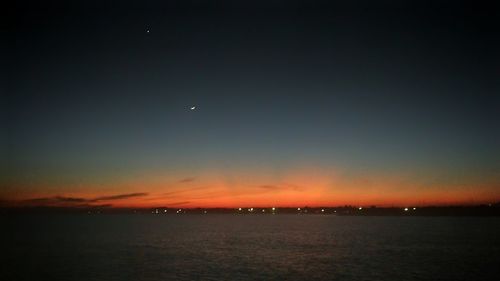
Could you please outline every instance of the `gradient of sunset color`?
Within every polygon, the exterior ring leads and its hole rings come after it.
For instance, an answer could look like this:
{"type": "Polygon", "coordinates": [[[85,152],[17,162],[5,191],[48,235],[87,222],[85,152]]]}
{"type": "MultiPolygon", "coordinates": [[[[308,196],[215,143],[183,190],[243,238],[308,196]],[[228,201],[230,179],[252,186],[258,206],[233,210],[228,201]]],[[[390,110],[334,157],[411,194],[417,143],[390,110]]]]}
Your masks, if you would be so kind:
{"type": "Polygon", "coordinates": [[[423,180],[420,176],[410,175],[352,175],[334,168],[328,169],[320,169],[309,167],[272,175],[263,171],[234,171],[230,174],[226,171],[208,171],[185,177],[181,174],[157,173],[140,175],[122,181],[90,184],[32,185],[23,186],[26,192],[12,192],[6,196],[12,201],[7,203],[12,206],[41,206],[88,207],[94,206],[125,207],[180,207],[184,208],[205,207],[224,207],[235,208],[243,206],[263,207],[318,206],[338,206],[345,205],[368,206],[372,205],[383,206],[465,205],[494,202],[499,196],[497,183],[462,182],[458,183],[423,180]]]}

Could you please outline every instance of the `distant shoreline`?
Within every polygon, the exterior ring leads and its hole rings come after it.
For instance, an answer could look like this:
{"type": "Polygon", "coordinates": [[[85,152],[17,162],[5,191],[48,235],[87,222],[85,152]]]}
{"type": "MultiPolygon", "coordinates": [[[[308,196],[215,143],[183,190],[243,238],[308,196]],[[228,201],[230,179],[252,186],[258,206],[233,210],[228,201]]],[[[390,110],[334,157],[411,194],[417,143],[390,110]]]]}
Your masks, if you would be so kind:
{"type": "Polygon", "coordinates": [[[500,216],[500,203],[495,204],[468,206],[437,206],[415,207],[378,207],[374,206],[368,207],[341,206],[335,207],[277,207],[275,208],[271,207],[219,208],[177,208],[165,207],[143,208],[95,208],[55,207],[44,206],[30,207],[8,207],[0,208],[0,214],[35,214],[58,213],[101,214],[140,214],[163,215],[217,214],[254,215],[273,215],[286,214],[309,215],[363,216],[500,216]]]}

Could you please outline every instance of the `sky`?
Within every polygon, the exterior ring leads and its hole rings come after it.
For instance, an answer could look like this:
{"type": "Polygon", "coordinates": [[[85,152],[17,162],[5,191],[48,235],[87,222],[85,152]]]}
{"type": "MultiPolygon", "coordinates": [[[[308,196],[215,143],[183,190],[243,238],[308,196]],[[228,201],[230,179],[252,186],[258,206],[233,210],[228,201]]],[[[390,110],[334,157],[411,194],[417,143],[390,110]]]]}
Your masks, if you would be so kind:
{"type": "Polygon", "coordinates": [[[13,23],[3,27],[1,85],[0,204],[19,205],[142,207],[167,206],[194,207],[380,205],[476,204],[500,201],[500,53],[499,18],[491,7],[458,1],[83,1],[34,3],[29,1],[18,4],[13,23]]]}

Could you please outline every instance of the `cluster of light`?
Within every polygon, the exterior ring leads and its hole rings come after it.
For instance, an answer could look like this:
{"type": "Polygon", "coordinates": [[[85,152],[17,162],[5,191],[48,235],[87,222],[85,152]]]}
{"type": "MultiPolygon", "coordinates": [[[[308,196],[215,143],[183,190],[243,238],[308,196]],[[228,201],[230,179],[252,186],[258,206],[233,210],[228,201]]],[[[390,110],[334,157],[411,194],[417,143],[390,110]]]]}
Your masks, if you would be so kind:
{"type": "Polygon", "coordinates": [[[241,206],[239,209],[238,207],[238,211],[242,211],[242,210],[241,206]]]}
{"type": "Polygon", "coordinates": [[[404,211],[408,211],[409,210],[406,206],[406,208],[404,208],[404,211]]]}
{"type": "Polygon", "coordinates": [[[272,211],[275,211],[276,208],[274,207],[272,207],[272,211]]]}
{"type": "Polygon", "coordinates": [[[300,207],[296,209],[299,211],[302,209],[300,207]]]}
{"type": "Polygon", "coordinates": [[[179,209],[175,212],[178,213],[179,213],[183,210],[179,209]]]}
{"type": "Polygon", "coordinates": [[[265,209],[262,209],[263,214],[265,211],[265,209]]]}
{"type": "Polygon", "coordinates": [[[250,208],[249,207],[248,211],[253,212],[254,209],[252,208],[254,207],[250,208]]]}
{"type": "Polygon", "coordinates": [[[321,208],[321,212],[324,212],[326,210],[322,209],[321,208]]]}
{"type": "Polygon", "coordinates": [[[361,210],[364,208],[360,207],[357,209],[361,210]]]}

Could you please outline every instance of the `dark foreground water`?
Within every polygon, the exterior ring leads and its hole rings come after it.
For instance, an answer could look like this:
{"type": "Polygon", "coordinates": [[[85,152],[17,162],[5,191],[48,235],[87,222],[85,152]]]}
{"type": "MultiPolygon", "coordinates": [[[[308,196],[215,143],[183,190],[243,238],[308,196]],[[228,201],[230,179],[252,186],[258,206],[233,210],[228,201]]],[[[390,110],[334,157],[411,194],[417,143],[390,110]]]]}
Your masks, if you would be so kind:
{"type": "Polygon", "coordinates": [[[241,280],[500,280],[500,218],[416,217],[347,217],[312,215],[246,215],[165,215],[25,215],[12,217],[2,217],[0,280],[241,280]]]}

